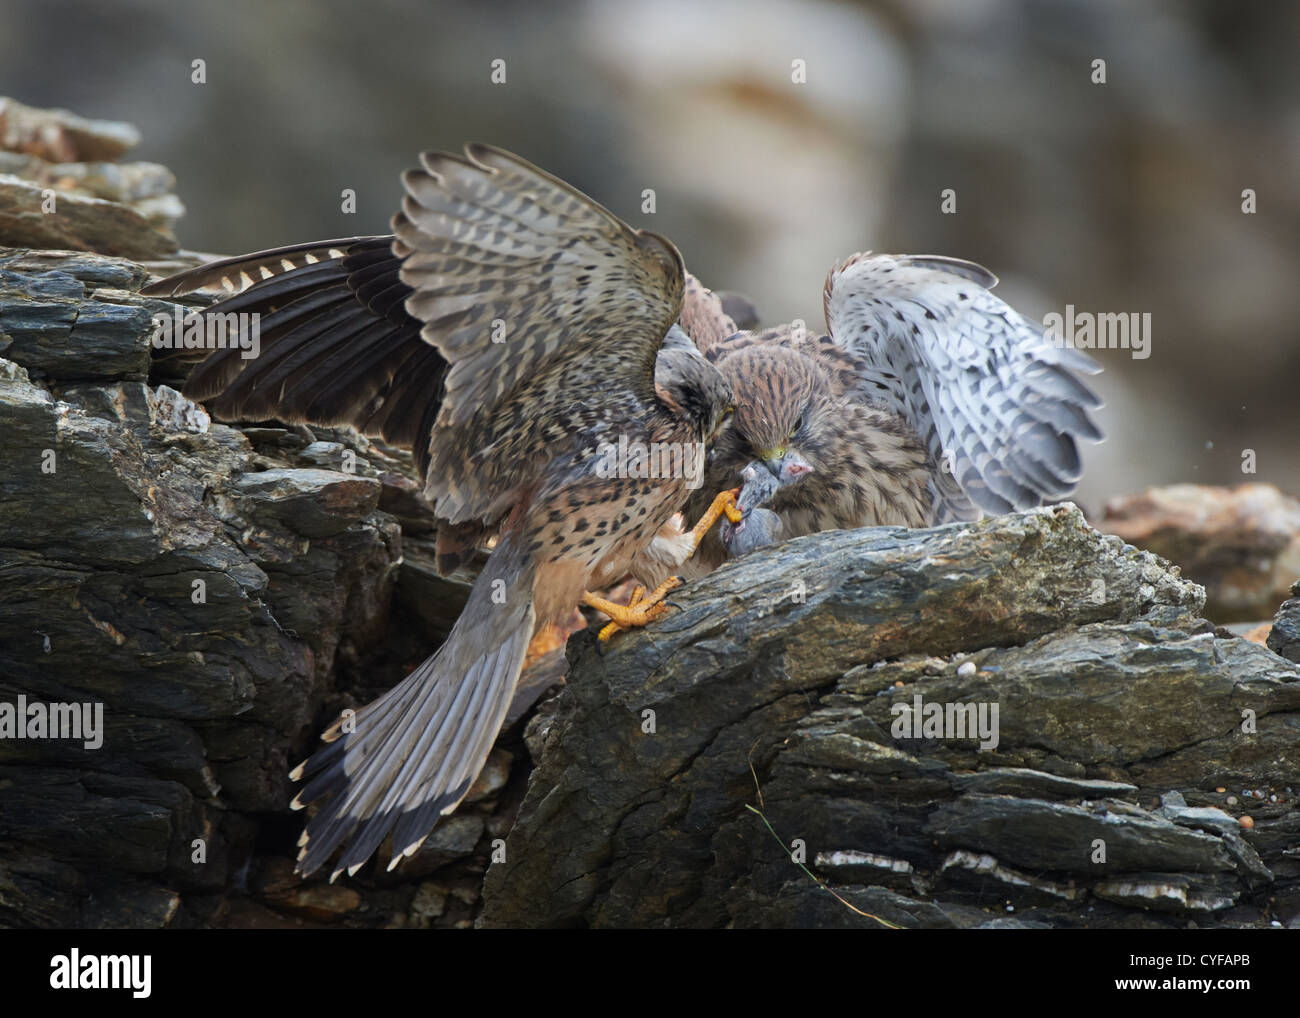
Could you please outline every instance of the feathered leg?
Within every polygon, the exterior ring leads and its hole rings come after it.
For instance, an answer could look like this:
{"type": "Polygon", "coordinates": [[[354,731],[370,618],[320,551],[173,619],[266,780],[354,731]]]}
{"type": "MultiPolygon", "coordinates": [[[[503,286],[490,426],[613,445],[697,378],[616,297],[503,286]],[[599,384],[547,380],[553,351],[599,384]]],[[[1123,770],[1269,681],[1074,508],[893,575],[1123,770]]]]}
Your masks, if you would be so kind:
{"type": "MultiPolygon", "coordinates": [[[[589,592],[583,594],[582,603],[610,615],[611,621],[600,630],[598,638],[602,645],[620,630],[645,626],[661,617],[671,606],[662,600],[683,581],[678,577],[670,576],[647,595],[643,586],[636,587],[627,605],[619,605],[589,592]]],[[[718,519],[724,515],[733,524],[744,518],[735,501],[740,488],[720,492],[692,530],[667,538],[659,537],[655,539],[676,565],[680,565],[694,553],[701,541],[718,519]]]]}

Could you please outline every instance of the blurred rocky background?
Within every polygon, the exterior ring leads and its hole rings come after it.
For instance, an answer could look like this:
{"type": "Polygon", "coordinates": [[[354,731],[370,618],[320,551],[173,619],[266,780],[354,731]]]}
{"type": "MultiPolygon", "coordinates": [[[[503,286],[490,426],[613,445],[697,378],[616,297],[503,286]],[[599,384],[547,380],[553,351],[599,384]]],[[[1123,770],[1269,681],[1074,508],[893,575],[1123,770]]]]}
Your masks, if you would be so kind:
{"type": "Polygon", "coordinates": [[[184,248],[230,254],[305,239],[385,231],[398,196],[397,177],[419,150],[481,139],[515,150],[582,187],[622,216],[671,236],[706,283],[754,296],[766,320],[821,320],[820,285],[832,261],[860,249],[954,254],[984,263],[1001,276],[1003,296],[1033,317],[1065,310],[1151,313],[1151,357],[1103,350],[1106,445],[1090,450],[1079,502],[1094,516],[1107,496],[1155,484],[1268,482],[1294,494],[1300,486],[1300,355],[1293,276],[1300,261],[1300,66],[1294,59],[1300,8],[1281,0],[1236,4],[1142,0],[886,0],[852,3],[781,0],[595,0],[548,4],[381,0],[364,8],[337,0],[84,3],[11,0],[0,17],[0,95],[138,125],[144,137],[136,155],[175,171],[188,212],[175,229],[184,248]],[[358,193],[355,215],[340,212],[342,188],[358,193]],[[956,192],[956,214],[940,211],[944,188],[956,192]],[[205,60],[206,84],[192,84],[192,61],[205,60]],[[641,214],[644,189],[655,190],[656,213],[641,214]],[[1244,189],[1256,192],[1257,213],[1242,213],[1244,189]],[[492,61],[505,60],[505,83],[492,83],[492,61]],[[1092,82],[1095,59],[1106,61],[1106,83],[1092,82]],[[1255,474],[1242,473],[1244,450],[1255,450],[1255,474]],[[806,83],[794,83],[794,61],[805,61],[806,83]]]}

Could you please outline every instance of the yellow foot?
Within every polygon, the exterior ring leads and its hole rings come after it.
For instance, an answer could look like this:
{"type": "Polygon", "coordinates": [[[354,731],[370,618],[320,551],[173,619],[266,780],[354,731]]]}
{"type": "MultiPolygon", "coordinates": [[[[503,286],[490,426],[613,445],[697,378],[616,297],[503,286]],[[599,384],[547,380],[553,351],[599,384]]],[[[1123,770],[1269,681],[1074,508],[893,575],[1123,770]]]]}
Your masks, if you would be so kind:
{"type": "Polygon", "coordinates": [[[645,626],[663,616],[671,606],[663,601],[664,597],[682,583],[678,577],[670,577],[647,595],[644,587],[639,586],[635,588],[627,605],[619,605],[588,592],[583,594],[581,603],[595,608],[608,615],[612,621],[602,628],[597,638],[603,645],[618,631],[645,626]]]}
{"type": "Polygon", "coordinates": [[[737,505],[736,498],[741,489],[735,488],[718,494],[691,532],[695,549],[720,516],[724,515],[732,524],[739,523],[744,517],[737,505]]]}

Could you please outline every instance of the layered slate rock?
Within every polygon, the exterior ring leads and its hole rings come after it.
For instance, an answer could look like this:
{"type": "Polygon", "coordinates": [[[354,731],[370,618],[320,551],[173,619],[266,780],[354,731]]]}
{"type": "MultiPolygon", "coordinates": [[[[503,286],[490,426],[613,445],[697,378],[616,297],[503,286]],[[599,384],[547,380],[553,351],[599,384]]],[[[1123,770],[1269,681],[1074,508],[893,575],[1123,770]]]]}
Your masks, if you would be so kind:
{"type": "Polygon", "coordinates": [[[567,689],[531,732],[541,759],[501,862],[488,871],[482,924],[490,926],[875,926],[865,912],[901,926],[1145,926],[1285,922],[1300,913],[1295,776],[1300,773],[1300,667],[1203,621],[1204,592],[1160,559],[1093,530],[1072,505],[922,531],[883,529],[817,534],[731,564],[673,596],[682,610],[601,656],[588,648],[575,654],[567,689]],[[972,728],[929,738],[927,705],[997,706],[996,749],[972,728]]]}
{"type": "Polygon", "coordinates": [[[1291,597],[1282,603],[1275,616],[1272,627],[1267,638],[1267,646],[1275,652],[1293,662],[1300,662],[1300,580],[1291,587],[1291,597]]]}
{"type": "Polygon", "coordinates": [[[361,453],[362,470],[351,474],[266,456],[239,430],[219,424],[172,388],[147,382],[151,304],[132,293],[146,275],[135,263],[88,254],[0,251],[0,350],[0,433],[0,700],[102,704],[102,746],[87,749],[82,740],[0,739],[0,925],[154,925],[174,921],[186,897],[228,888],[248,864],[258,812],[283,811],[291,794],[287,773],[307,745],[341,649],[354,656],[382,635],[400,562],[400,530],[394,518],[377,509],[383,483],[361,453]]]}

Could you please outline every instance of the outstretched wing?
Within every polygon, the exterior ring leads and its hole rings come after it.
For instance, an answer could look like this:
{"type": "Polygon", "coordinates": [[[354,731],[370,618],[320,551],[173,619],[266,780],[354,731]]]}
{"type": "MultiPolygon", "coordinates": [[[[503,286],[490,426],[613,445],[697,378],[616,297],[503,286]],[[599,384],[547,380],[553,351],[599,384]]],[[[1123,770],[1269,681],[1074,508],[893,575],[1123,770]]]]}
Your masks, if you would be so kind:
{"type": "Polygon", "coordinates": [[[938,468],[933,486],[940,520],[977,518],[980,510],[993,514],[1035,506],[1070,494],[1082,473],[1077,439],[1101,440],[1102,435],[1087,413],[1103,404],[1076,375],[1097,373],[1101,368],[1086,354],[1051,344],[1040,326],[1015,311],[989,291],[998,280],[975,263],[945,257],[858,254],[831,269],[824,288],[824,306],[831,339],[864,360],[863,393],[901,415],[928,446],[938,468]]]}
{"type": "Polygon", "coordinates": [[[684,267],[675,246],[655,234],[634,230],[576,189],[513,155],[485,145],[469,145],[465,157],[434,153],[421,155],[422,168],[405,173],[406,199],[393,222],[402,280],[414,290],[405,308],[423,322],[422,336],[450,362],[443,401],[434,427],[428,495],[436,499],[439,515],[453,522],[498,518],[535,481],[536,465],[556,456],[556,443],[572,430],[557,424],[614,405],[653,405],[655,355],[682,305],[684,267]]]}
{"type": "MultiPolygon", "coordinates": [[[[236,343],[211,353],[192,373],[185,387],[186,395],[207,401],[214,414],[226,419],[260,420],[269,418],[325,425],[346,424],[400,446],[412,447],[420,472],[428,468],[428,436],[437,412],[446,363],[436,349],[420,338],[420,323],[404,309],[412,289],[398,278],[402,259],[393,253],[391,236],[369,236],[295,245],[213,262],[151,284],[141,292],[150,296],[170,296],[218,286],[234,293],[201,313],[208,319],[232,315],[258,315],[258,356],[247,359],[236,343]]],[[[234,337],[252,325],[250,318],[227,318],[234,337]]]]}

